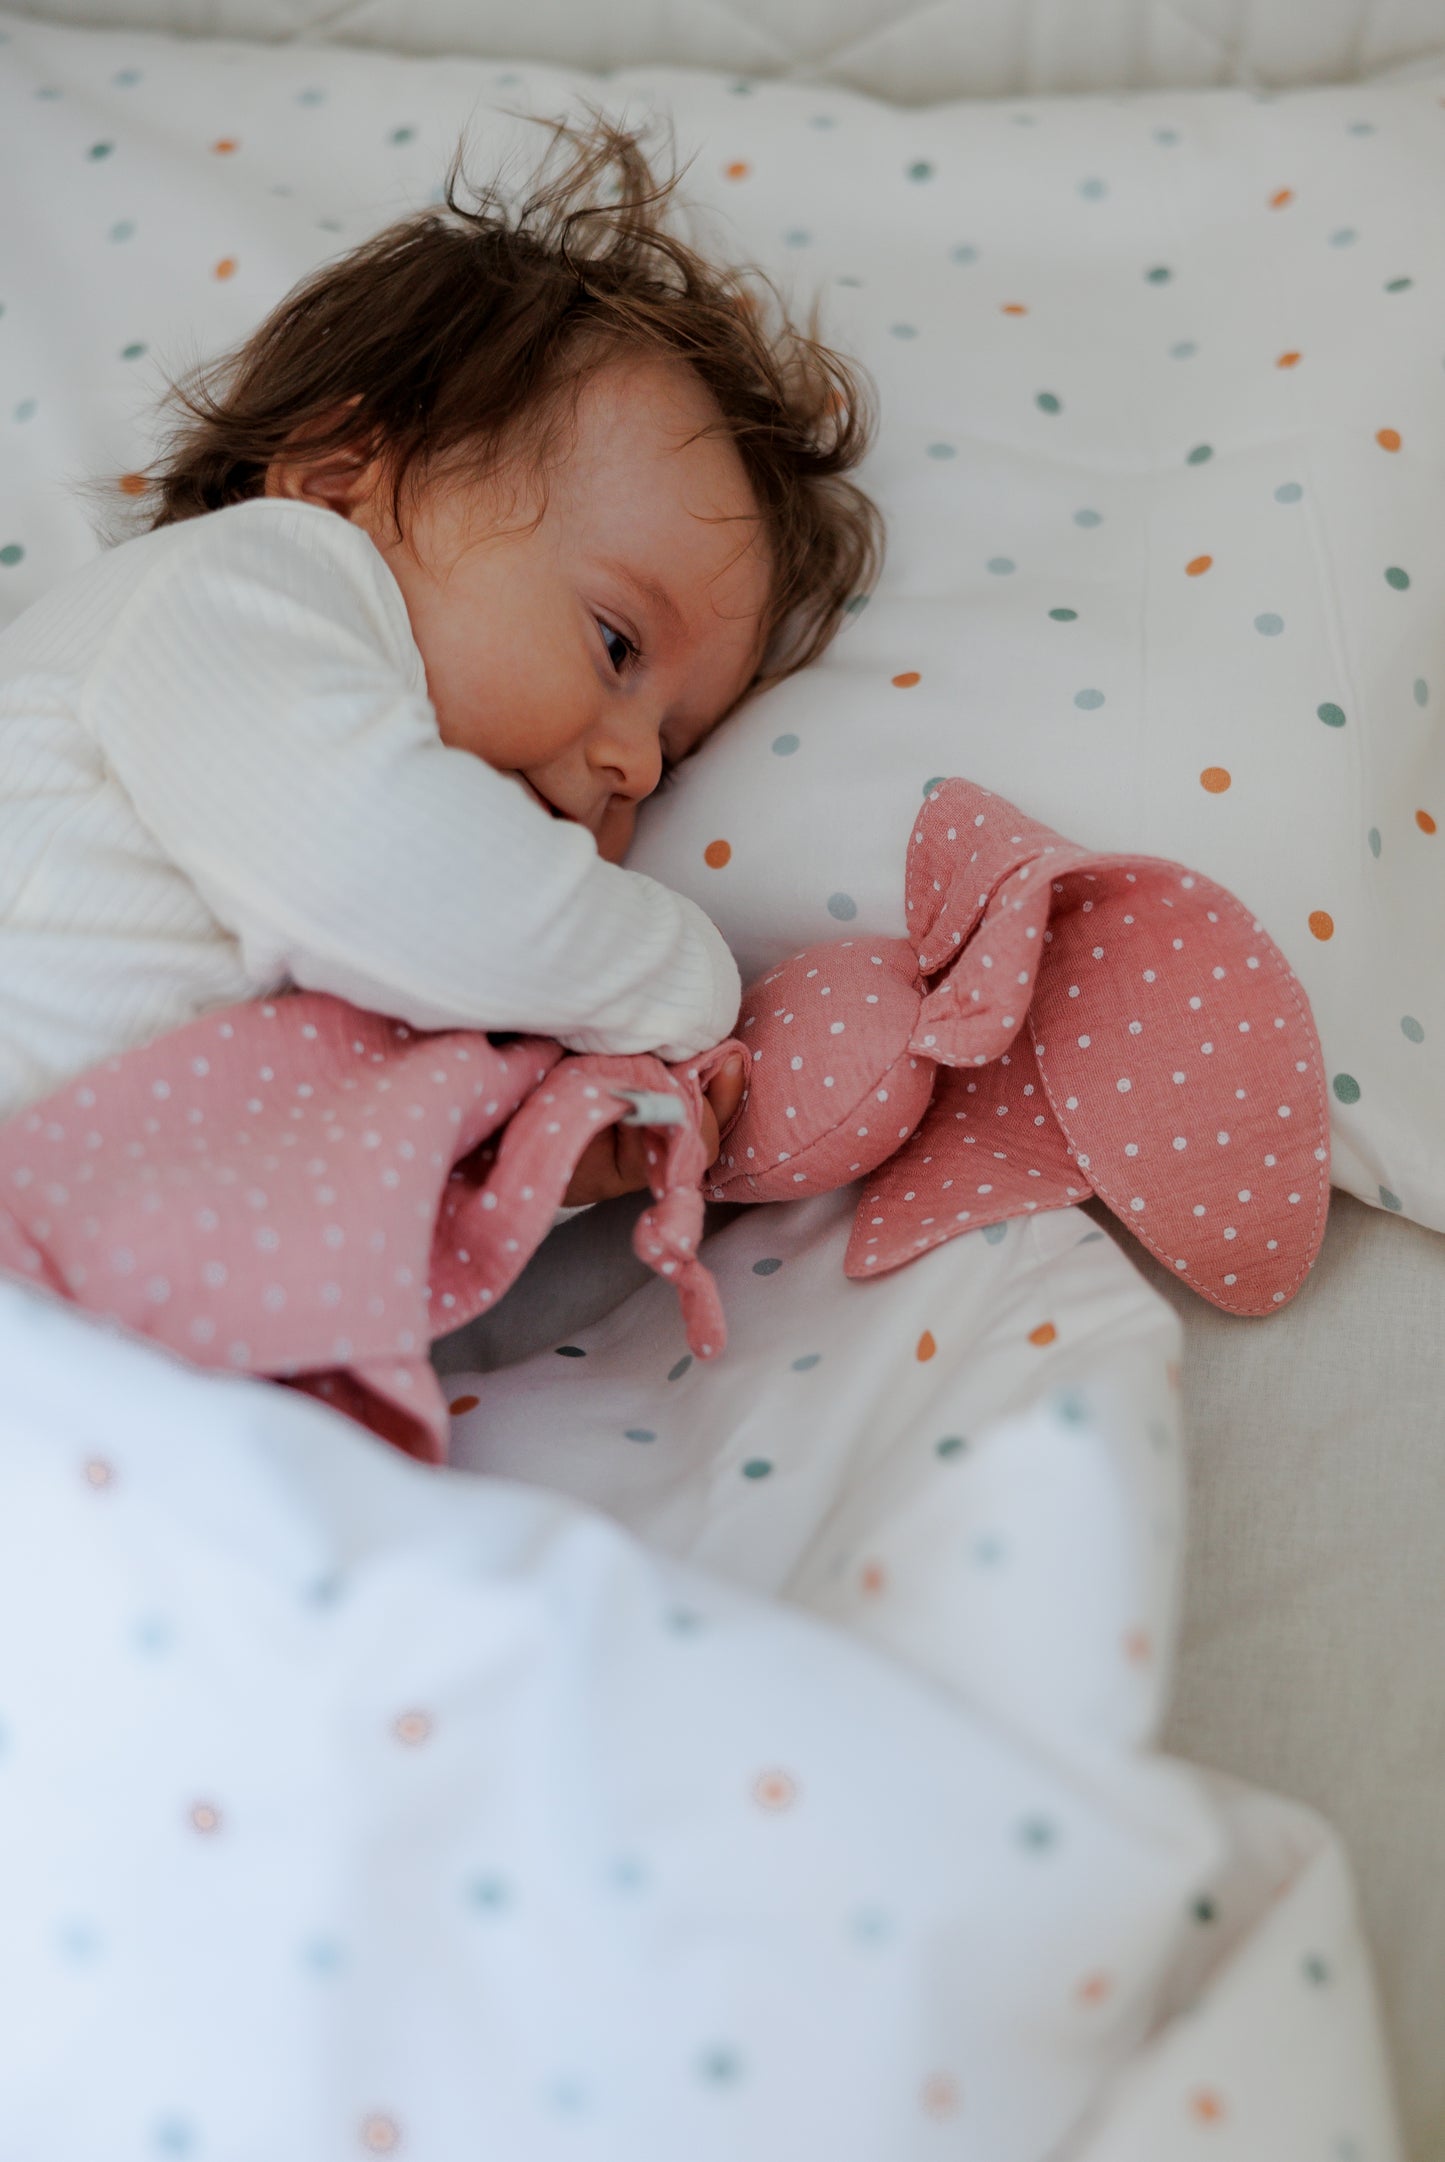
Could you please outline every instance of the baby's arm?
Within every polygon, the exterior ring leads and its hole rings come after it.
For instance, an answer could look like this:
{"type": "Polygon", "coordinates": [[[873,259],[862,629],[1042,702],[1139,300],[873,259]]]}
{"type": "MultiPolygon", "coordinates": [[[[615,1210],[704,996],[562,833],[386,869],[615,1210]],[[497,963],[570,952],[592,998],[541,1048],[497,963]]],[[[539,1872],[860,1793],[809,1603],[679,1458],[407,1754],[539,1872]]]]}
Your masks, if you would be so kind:
{"type": "Polygon", "coordinates": [[[81,713],[149,830],[243,947],[249,966],[428,1028],[460,1026],[547,1033],[574,1050],[690,1056],[729,1033],[741,996],[736,967],[720,934],[696,905],[650,878],[602,861],[584,829],[549,817],[513,782],[439,738],[399,591],[368,538],[331,511],[261,502],[197,520],[193,543],[166,552],[119,617],[85,689],[81,713]]]}

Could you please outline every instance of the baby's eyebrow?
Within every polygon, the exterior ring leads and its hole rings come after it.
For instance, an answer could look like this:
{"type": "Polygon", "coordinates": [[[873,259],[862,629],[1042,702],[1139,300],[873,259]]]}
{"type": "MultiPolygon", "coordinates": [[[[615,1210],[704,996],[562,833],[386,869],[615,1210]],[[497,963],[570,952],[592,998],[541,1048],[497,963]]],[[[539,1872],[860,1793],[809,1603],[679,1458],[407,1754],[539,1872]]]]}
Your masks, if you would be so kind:
{"type": "Polygon", "coordinates": [[[669,591],[659,582],[615,559],[605,559],[602,566],[627,584],[648,604],[670,632],[678,637],[684,635],[687,627],[682,611],[669,591]]]}

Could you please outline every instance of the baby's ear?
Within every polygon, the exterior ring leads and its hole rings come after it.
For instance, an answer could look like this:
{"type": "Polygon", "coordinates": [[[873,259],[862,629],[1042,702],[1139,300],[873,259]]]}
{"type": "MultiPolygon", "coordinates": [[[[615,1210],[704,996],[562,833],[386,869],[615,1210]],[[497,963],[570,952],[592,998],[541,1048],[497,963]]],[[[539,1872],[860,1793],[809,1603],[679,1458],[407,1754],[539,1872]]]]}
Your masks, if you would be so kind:
{"type": "Polygon", "coordinates": [[[804,951],[748,989],[734,1034],[749,1048],[747,1093],[708,1183],[709,1198],[733,1201],[792,1199],[835,1189],[874,1169],[912,1133],[930,1100],[935,1070],[932,1059],[910,1048],[922,1004],[922,986],[911,948],[904,940],[849,940],[804,951]]]}

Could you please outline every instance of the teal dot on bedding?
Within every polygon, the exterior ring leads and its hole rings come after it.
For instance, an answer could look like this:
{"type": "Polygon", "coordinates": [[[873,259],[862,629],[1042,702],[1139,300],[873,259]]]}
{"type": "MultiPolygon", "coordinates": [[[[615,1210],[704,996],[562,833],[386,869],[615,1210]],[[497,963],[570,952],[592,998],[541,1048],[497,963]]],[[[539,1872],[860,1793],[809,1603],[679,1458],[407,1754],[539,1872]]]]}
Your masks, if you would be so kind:
{"type": "Polygon", "coordinates": [[[313,107],[325,102],[326,93],[323,88],[309,86],[302,89],[296,93],[295,102],[304,106],[313,107]]]}
{"type": "Polygon", "coordinates": [[[87,154],[88,158],[93,161],[99,161],[109,157],[114,151],[114,144],[109,141],[101,141],[90,145],[87,154]]]}
{"type": "Polygon", "coordinates": [[[812,240],[812,234],[805,229],[795,228],[785,233],[784,237],[785,245],[796,248],[810,245],[812,240]]]}
{"type": "Polygon", "coordinates": [[[956,447],[950,443],[941,441],[932,443],[927,446],[927,455],[938,460],[950,460],[956,456],[956,447]]]}
{"type": "Polygon", "coordinates": [[[574,2114],[586,2107],[587,2091],[580,2081],[565,2076],[549,2082],[544,2090],[549,2104],[560,2112],[566,2114],[574,2114]]]}
{"type": "Polygon", "coordinates": [[[112,76],[111,80],[114,85],[120,87],[132,87],[142,80],[141,70],[131,67],[122,69],[112,76]]]}
{"type": "Polygon", "coordinates": [[[719,2085],[730,2085],[738,2080],[742,2073],[742,2062],[738,2053],[732,2049],[717,2047],[705,2051],[698,2060],[697,2068],[699,2076],[706,2082],[719,2085]]]}
{"type": "Polygon", "coordinates": [[[891,335],[898,339],[906,341],[914,339],[918,335],[916,326],[905,322],[899,322],[890,326],[891,335]]]}
{"type": "Polygon", "coordinates": [[[96,1958],[102,1950],[102,1939],[94,1926],[83,1921],[70,1920],[60,1925],[56,1933],[57,1946],[63,1957],[76,1964],[87,1964],[96,1958]]]}
{"type": "Polygon", "coordinates": [[[1037,394],[1035,400],[1036,406],[1045,413],[1052,415],[1061,411],[1061,401],[1055,393],[1045,391],[1037,394]]]}
{"type": "Polygon", "coordinates": [[[1086,200],[1095,201],[1102,199],[1107,193],[1107,185],[1101,178],[1091,177],[1079,182],[1077,193],[1086,200]]]}
{"type": "Polygon", "coordinates": [[[857,903],[848,893],[839,891],[830,895],[826,904],[829,915],[835,919],[844,922],[851,922],[857,917],[857,903]]]}
{"type": "Polygon", "coordinates": [[[404,145],[414,141],[417,131],[414,125],[400,125],[389,132],[388,141],[394,145],[404,145]]]}
{"type": "Polygon", "coordinates": [[[120,357],[126,361],[133,361],[144,356],[147,350],[146,344],[141,341],[133,341],[121,349],[120,357]]]}
{"type": "Polygon", "coordinates": [[[1354,135],[1366,135],[1375,132],[1375,126],[1373,122],[1361,120],[1348,123],[1348,132],[1354,135]]]}
{"type": "Polygon", "coordinates": [[[786,732],[773,739],[771,748],[775,755],[785,757],[793,755],[800,746],[800,739],[795,733],[786,732]]]}
{"type": "Polygon", "coordinates": [[[690,1368],[693,1363],[693,1356],[689,1353],[680,1358],[669,1371],[666,1378],[670,1383],[682,1377],[690,1368]]]}
{"type": "Polygon", "coordinates": [[[923,784],[922,794],[925,801],[934,790],[948,777],[945,775],[938,775],[931,778],[923,784]]]}
{"type": "MultiPolygon", "coordinates": [[[[1008,1222],[1000,1222],[983,1227],[982,1235],[985,1242],[991,1245],[998,1245],[1004,1243],[1008,1234],[1008,1222]]],[[[1095,694],[1096,701],[1101,703],[1102,699],[1099,694],[1095,694]]]]}
{"type": "Polygon", "coordinates": [[[798,1373],[810,1371],[818,1366],[822,1355],[814,1353],[803,1355],[791,1362],[791,1370],[798,1373]]]}
{"type": "Polygon", "coordinates": [[[935,1453],[942,1459],[947,1460],[962,1455],[967,1447],[966,1437],[958,1435],[946,1435],[935,1442],[935,1453]]]}
{"type": "Polygon", "coordinates": [[[1261,635],[1271,637],[1278,636],[1284,629],[1284,619],[1275,612],[1266,612],[1254,617],[1254,627],[1261,635]]]}
{"type": "Polygon", "coordinates": [[[741,96],[746,95],[751,95],[754,87],[752,82],[747,79],[739,79],[729,84],[729,89],[732,94],[741,96]]]}
{"type": "Polygon", "coordinates": [[[854,275],[840,275],[835,282],[841,286],[852,289],[862,289],[866,281],[854,275]]]}
{"type": "Polygon", "coordinates": [[[1150,268],[1145,274],[1146,281],[1154,285],[1162,285],[1172,280],[1173,272],[1168,266],[1158,265],[1150,268]]]}
{"type": "Polygon", "coordinates": [[[1073,514],[1075,525],[1084,528],[1091,528],[1096,527],[1104,521],[1102,515],[1092,508],[1083,508],[1073,514]]]}
{"type": "Polygon", "coordinates": [[[830,129],[836,125],[835,115],[825,113],[811,116],[809,124],[814,127],[820,129],[830,129]]]}
{"type": "Polygon", "coordinates": [[[1054,1407],[1059,1417],[1066,1423],[1073,1425],[1083,1425],[1089,1423],[1089,1407],[1083,1396],[1078,1391],[1064,1391],[1055,1400],[1054,1407]]]}
{"type": "Polygon", "coordinates": [[[1425,678],[1416,678],[1413,685],[1413,697],[1417,707],[1424,708],[1428,702],[1429,694],[1429,687],[1425,678]]]}
{"type": "Polygon", "coordinates": [[[1212,446],[1206,443],[1201,443],[1193,448],[1187,455],[1186,462],[1191,465],[1200,465],[1209,461],[1214,455],[1212,446]]]}
{"type": "MultiPolygon", "coordinates": [[[[318,229],[333,232],[341,232],[343,228],[342,222],[334,217],[325,217],[316,221],[318,229]]],[[[431,200],[438,201],[439,197],[434,196],[431,200]]]]}
{"type": "Polygon", "coordinates": [[[1077,620],[1077,611],[1071,608],[1059,607],[1048,611],[1050,619],[1059,622],[1071,622],[1077,620]]]}
{"type": "Polygon", "coordinates": [[[510,1903],[510,1892],[506,1881],[498,1876],[489,1874],[473,1879],[467,1889],[467,1897],[470,1904],[484,1913],[498,1913],[510,1903]]]}
{"type": "Polygon", "coordinates": [[[1404,569],[1397,566],[1391,566],[1385,570],[1384,575],[1386,581],[1394,590],[1403,591],[1408,589],[1411,581],[1409,575],[1404,569]]]}
{"type": "Polygon", "coordinates": [[[153,2136],[153,2145],[157,2153],[170,2156],[188,2156],[197,2151],[195,2133],[189,2122],[177,2117],[167,2117],[156,2124],[153,2136]]]}
{"type": "Polygon", "coordinates": [[[1380,856],[1382,844],[1379,829],[1373,826],[1367,833],[1367,841],[1372,854],[1377,860],[1380,856]]]}
{"type": "Polygon", "coordinates": [[[1178,143],[1180,138],[1177,130],[1171,127],[1166,127],[1153,130],[1153,139],[1162,146],[1172,146],[1178,143]]]}
{"type": "Polygon", "coordinates": [[[757,1481],[770,1476],[774,1467],[770,1460],[755,1458],[747,1461],[742,1467],[742,1475],[747,1479],[757,1481]]]}
{"type": "Polygon", "coordinates": [[[59,100],[62,94],[58,88],[51,86],[39,86],[34,93],[36,98],[47,101],[59,100]]]}
{"type": "Polygon", "coordinates": [[[1418,1044],[1423,1043],[1425,1034],[1422,1024],[1413,1016],[1407,1015],[1402,1018],[1400,1023],[1401,1031],[1410,1042],[1418,1044]]]}
{"type": "Polygon", "coordinates": [[[1105,696],[1099,689],[1090,687],[1083,689],[1076,693],[1073,702],[1077,708],[1088,711],[1097,710],[1105,701],[1105,696]]]}
{"type": "Polygon", "coordinates": [[[1378,1189],[1379,1199],[1382,1207],[1393,1213],[1401,1213],[1403,1205],[1400,1198],[1389,1189],[1381,1184],[1378,1189]]]}
{"type": "Polygon", "coordinates": [[[876,1945],[886,1941],[891,1934],[891,1925],[887,1916],[877,1908],[868,1907],[860,1910],[850,1917],[847,1931],[856,1943],[867,1945],[876,1945]]]}
{"type": "Polygon", "coordinates": [[[329,1977],[338,1973],[344,1964],[344,1951],[339,1941],[333,1937],[321,1936],[310,1940],[301,1947],[300,1956],[302,1965],[318,1976],[329,1977]]]}
{"type": "Polygon", "coordinates": [[[1052,1849],[1058,1842],[1058,1828],[1050,1818],[1035,1815],[1024,1818],[1017,1827],[1016,1836],[1020,1844],[1030,1851],[1043,1852],[1052,1849]]]}
{"type": "Polygon", "coordinates": [[[870,597],[867,593],[853,596],[845,604],[844,613],[850,616],[856,616],[862,613],[868,604],[870,597]]]}
{"type": "Polygon", "coordinates": [[[979,252],[977,246],[970,244],[958,244],[950,252],[952,261],[962,265],[969,265],[975,263],[978,259],[979,252]]]}
{"type": "Polygon", "coordinates": [[[1016,566],[1014,560],[1004,556],[997,556],[989,559],[986,566],[989,572],[996,575],[1008,575],[1014,572],[1016,566]]]}
{"type": "Polygon", "coordinates": [[[1413,286],[1413,278],[1406,276],[1402,276],[1386,282],[1382,290],[1391,293],[1407,290],[1413,286]]]}
{"type": "Polygon", "coordinates": [[[1333,1077],[1332,1086],[1335,1096],[1343,1105],[1354,1105],[1359,1101],[1362,1093],[1360,1085],[1356,1078],[1348,1073],[1342,1071],[1333,1077]]]}
{"type": "Polygon", "coordinates": [[[1346,227],[1336,230],[1330,237],[1330,245],[1336,247],[1345,247],[1353,244],[1358,237],[1356,229],[1346,227]]]}
{"type": "Polygon", "coordinates": [[[1193,356],[1199,351],[1195,341],[1186,339],[1177,342],[1169,348],[1170,357],[1177,359],[1185,359],[1193,356]]]}
{"type": "Polygon", "coordinates": [[[568,1358],[582,1358],[586,1356],[585,1349],[571,1344],[555,1347],[555,1355],[568,1358]]]}
{"type": "Polygon", "coordinates": [[[1031,126],[1036,124],[1036,116],[1026,112],[1021,112],[1010,116],[1013,124],[1023,126],[1031,126]]]}
{"type": "Polygon", "coordinates": [[[755,1262],[752,1266],[752,1273],[759,1276],[770,1276],[778,1272],[783,1265],[781,1259],[776,1257],[768,1257],[755,1262]]]}
{"type": "Polygon", "coordinates": [[[112,242],[120,243],[132,238],[136,230],[135,221],[128,219],[122,219],[113,224],[109,231],[109,237],[112,242]]]}
{"type": "Polygon", "coordinates": [[[19,543],[11,543],[0,547],[0,564],[10,568],[23,560],[25,551],[19,543]]]}
{"type": "Polygon", "coordinates": [[[972,1557],[981,1567],[992,1567],[998,1565],[1004,1559],[1005,1549],[1002,1541],[993,1535],[985,1534],[974,1540],[972,1548],[972,1557]]]}
{"type": "Polygon", "coordinates": [[[170,1649],[174,1641],[174,1630],[170,1621],[161,1614],[147,1614],[138,1619],[131,1629],[131,1643],[136,1651],[146,1657],[158,1657],[170,1649]]]}
{"type": "Polygon", "coordinates": [[[1212,1923],[1218,1918],[1218,1909],[1214,1900],[1205,1894],[1194,1901],[1191,1909],[1192,1917],[1198,1924],[1207,1925],[1212,1923]]]}
{"type": "Polygon", "coordinates": [[[651,1443],[657,1439],[655,1430],[639,1428],[624,1430],[624,1438],[635,1443],[651,1443]]]}
{"type": "Polygon", "coordinates": [[[1274,500],[1282,504],[1292,504],[1301,500],[1303,493],[1302,485],[1294,482],[1287,482],[1274,489],[1274,500]]]}
{"type": "Polygon", "coordinates": [[[646,1885],[648,1872],[645,1865],[638,1857],[625,1855],[617,1859],[610,1872],[610,1879],[615,1888],[629,1892],[640,1890],[646,1885]]]}
{"type": "Polygon", "coordinates": [[[913,162],[906,168],[907,176],[913,182],[925,182],[934,177],[935,168],[930,161],[920,159],[913,162]]]}
{"type": "Polygon", "coordinates": [[[1332,702],[1326,702],[1319,705],[1316,710],[1318,719],[1327,726],[1334,729],[1343,728],[1346,724],[1346,715],[1340,706],[1332,702]]]}

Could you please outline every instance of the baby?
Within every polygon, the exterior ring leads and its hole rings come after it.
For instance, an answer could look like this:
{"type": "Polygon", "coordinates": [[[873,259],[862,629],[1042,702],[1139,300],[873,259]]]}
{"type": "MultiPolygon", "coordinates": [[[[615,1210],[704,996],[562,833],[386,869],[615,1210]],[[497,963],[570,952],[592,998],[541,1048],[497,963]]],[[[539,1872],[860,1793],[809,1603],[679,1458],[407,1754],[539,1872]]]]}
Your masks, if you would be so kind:
{"type": "MultiPolygon", "coordinates": [[[[722,937],[696,904],[623,865],[638,805],[753,690],[813,658],[877,563],[878,514],[847,475],[864,452],[869,419],[854,371],[782,320],[769,332],[750,277],[718,268],[663,228],[666,200],[637,139],[595,117],[585,132],[558,124],[562,170],[545,161],[520,209],[489,187],[459,201],[459,154],[440,209],[405,218],[294,289],[243,346],[172,392],[179,416],[147,481],[146,529],[60,584],[0,636],[0,1118],[102,1059],[215,1008],[295,986],[328,992],[420,1027],[539,1032],[581,1051],[691,1056],[728,1034],[740,1005],[738,973],[722,937]]],[[[643,1185],[641,1134],[623,1129],[597,1137],[566,1195],[575,1206],[643,1185]]],[[[714,1083],[711,1115],[726,1123],[742,1090],[739,1071],[714,1083]]]]}

